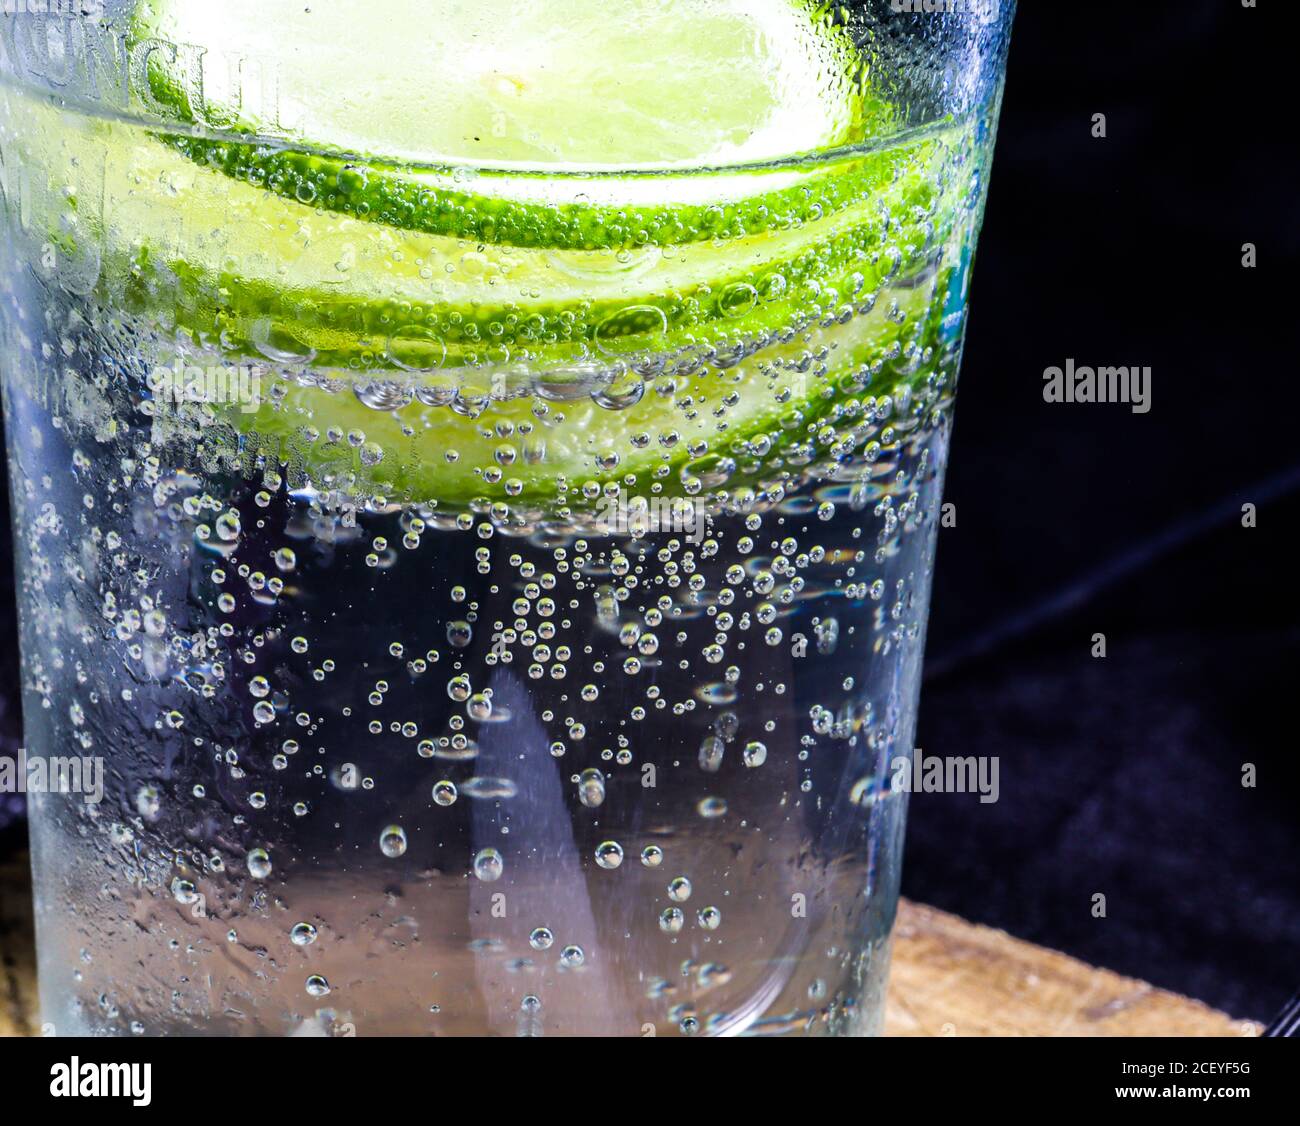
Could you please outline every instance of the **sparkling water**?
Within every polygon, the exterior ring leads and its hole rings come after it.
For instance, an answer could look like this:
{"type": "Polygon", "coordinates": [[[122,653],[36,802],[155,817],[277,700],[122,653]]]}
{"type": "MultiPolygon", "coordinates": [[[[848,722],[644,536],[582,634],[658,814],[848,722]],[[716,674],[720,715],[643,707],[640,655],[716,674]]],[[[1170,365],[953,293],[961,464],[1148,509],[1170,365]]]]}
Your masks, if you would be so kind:
{"type": "MultiPolygon", "coordinates": [[[[904,795],[890,789],[891,763],[910,754],[940,495],[988,123],[950,123],[923,138],[930,212],[881,191],[876,245],[856,276],[840,261],[793,280],[789,308],[759,334],[743,328],[756,306],[780,309],[787,279],[710,294],[741,327],[728,337],[687,334],[629,354],[601,348],[558,364],[518,346],[424,368],[379,338],[357,372],[292,339],[279,321],[196,334],[187,318],[203,304],[176,263],[141,253],[112,260],[137,227],[174,207],[176,246],[204,242],[238,263],[248,256],[234,195],[230,230],[204,227],[199,173],[114,178],[113,165],[163,147],[142,127],[96,119],[0,85],[7,231],[0,296],[28,747],[33,756],[98,756],[106,765],[103,802],[60,793],[31,796],[43,1019],[64,1033],[611,1035],[864,1032],[878,1029],[898,882],[904,795]],[[179,361],[226,378],[227,403],[168,401],[156,376],[179,361]],[[585,433],[597,447],[557,465],[585,433]],[[383,479],[402,456],[407,486],[383,479]],[[248,403],[250,355],[260,406],[248,403]]],[[[404,259],[388,229],[259,192],[270,232],[292,232],[328,279],[404,259]]],[[[652,245],[635,252],[529,251],[594,296],[673,275],[681,263],[652,245]]],[[[755,255],[820,254],[836,218],[811,215],[755,255]]],[[[445,270],[476,277],[501,265],[474,241],[444,240],[445,270]]]]}

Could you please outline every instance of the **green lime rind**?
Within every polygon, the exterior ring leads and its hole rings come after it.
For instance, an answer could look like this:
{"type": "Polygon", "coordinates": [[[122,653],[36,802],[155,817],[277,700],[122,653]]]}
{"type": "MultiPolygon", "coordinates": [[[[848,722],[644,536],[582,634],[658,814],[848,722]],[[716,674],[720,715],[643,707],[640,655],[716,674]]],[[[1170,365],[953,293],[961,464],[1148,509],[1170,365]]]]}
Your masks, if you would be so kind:
{"type": "MultiPolygon", "coordinates": [[[[158,133],[159,139],[190,159],[288,199],[396,228],[481,242],[531,248],[592,250],[675,245],[756,234],[834,215],[864,201],[889,184],[894,165],[890,155],[876,154],[840,160],[837,167],[820,167],[796,185],[708,204],[664,203],[651,208],[571,203],[549,204],[492,193],[472,193],[431,182],[438,173],[414,180],[397,167],[248,143],[158,133]]],[[[754,170],[745,177],[756,184],[776,173],[754,170]]],[[[481,180],[508,179],[481,174],[481,180]]]]}
{"type": "MultiPolygon", "coordinates": [[[[890,225],[878,216],[807,242],[789,259],[757,263],[688,287],[566,301],[441,302],[368,297],[309,288],[285,288],[272,281],[209,269],[174,256],[159,264],[168,278],[177,323],[220,340],[224,350],[265,359],[268,344],[285,353],[307,355],[317,365],[363,371],[400,367],[417,370],[490,365],[504,358],[550,367],[582,360],[612,361],[760,340],[803,319],[827,315],[872,299],[887,281],[913,273],[942,242],[949,217],[936,215],[933,187],[921,177],[893,194],[891,212],[905,218],[890,225]]],[[[158,294],[151,284],[151,248],[139,247],[130,270],[143,304],[156,307],[158,294]]]]}

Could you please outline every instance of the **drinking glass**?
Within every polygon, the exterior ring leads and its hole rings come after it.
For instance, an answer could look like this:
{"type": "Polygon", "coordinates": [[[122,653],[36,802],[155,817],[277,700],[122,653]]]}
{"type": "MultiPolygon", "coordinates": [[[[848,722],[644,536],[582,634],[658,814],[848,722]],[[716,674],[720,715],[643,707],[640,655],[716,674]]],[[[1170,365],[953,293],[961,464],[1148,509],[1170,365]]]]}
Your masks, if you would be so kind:
{"type": "Polygon", "coordinates": [[[531,1035],[851,1034],[880,1030],[900,856],[933,556],[975,241],[984,204],[1013,3],[771,0],[224,0],[7,4],[0,20],[0,317],[43,1019],[55,1032],[84,1034],[531,1035]]]}

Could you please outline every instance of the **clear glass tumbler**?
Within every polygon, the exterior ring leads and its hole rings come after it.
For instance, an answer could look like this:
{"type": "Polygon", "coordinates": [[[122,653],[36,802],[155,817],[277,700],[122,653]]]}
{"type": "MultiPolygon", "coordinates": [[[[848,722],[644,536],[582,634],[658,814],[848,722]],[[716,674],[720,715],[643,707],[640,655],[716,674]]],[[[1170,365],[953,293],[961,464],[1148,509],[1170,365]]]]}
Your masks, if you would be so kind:
{"type": "Polygon", "coordinates": [[[973,254],[984,199],[1013,5],[1009,2],[748,0],[223,0],[19,4],[0,19],[0,327],[29,757],[49,782],[30,795],[42,1010],[55,1032],[111,1034],[841,1034],[879,1031],[906,805],[893,771],[911,755],[935,536],[973,254]]]}

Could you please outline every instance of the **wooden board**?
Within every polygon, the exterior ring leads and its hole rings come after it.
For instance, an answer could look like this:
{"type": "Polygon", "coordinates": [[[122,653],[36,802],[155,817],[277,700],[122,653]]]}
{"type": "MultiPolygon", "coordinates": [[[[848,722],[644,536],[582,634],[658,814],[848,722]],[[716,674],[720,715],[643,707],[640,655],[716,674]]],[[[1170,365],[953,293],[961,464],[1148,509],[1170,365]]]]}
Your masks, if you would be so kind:
{"type": "Polygon", "coordinates": [[[1189,1036],[1258,1035],[1262,1026],[1250,1021],[1235,1020],[1199,1002],[1114,973],[927,906],[902,901],[898,918],[886,1016],[886,1034],[898,1036],[1189,1036]]]}
{"type": "MultiPolygon", "coordinates": [[[[886,1022],[886,1034],[902,1036],[1035,1036],[1256,1035],[1260,1027],[1252,1022],[1236,1021],[1195,1001],[1111,973],[932,908],[903,901],[897,923],[886,1022]]],[[[0,865],[0,1036],[35,1035],[38,1031],[29,875],[25,856],[0,865]]]]}
{"type": "Polygon", "coordinates": [[[36,1035],[38,1031],[36,987],[36,972],[30,891],[30,872],[27,857],[23,855],[0,864],[0,1037],[36,1035]]]}

